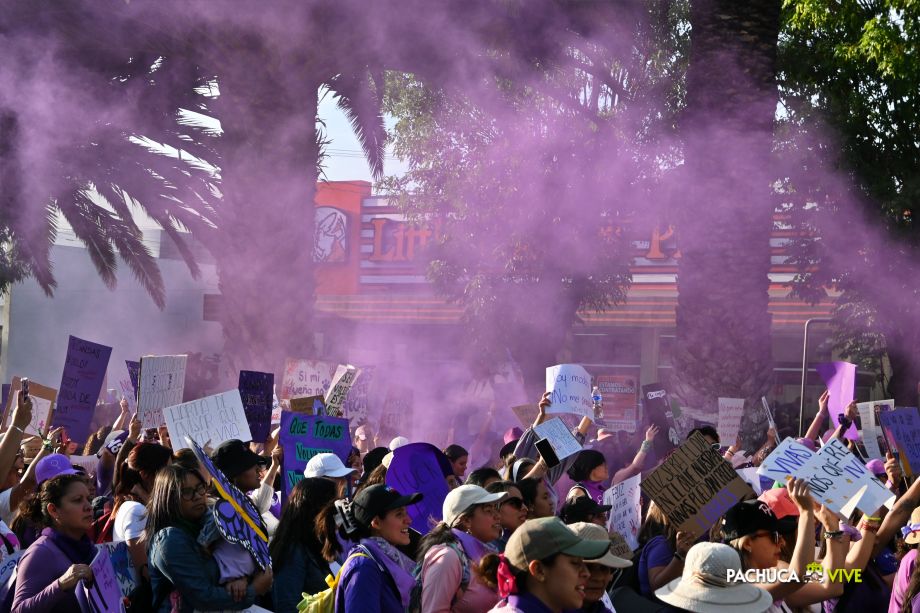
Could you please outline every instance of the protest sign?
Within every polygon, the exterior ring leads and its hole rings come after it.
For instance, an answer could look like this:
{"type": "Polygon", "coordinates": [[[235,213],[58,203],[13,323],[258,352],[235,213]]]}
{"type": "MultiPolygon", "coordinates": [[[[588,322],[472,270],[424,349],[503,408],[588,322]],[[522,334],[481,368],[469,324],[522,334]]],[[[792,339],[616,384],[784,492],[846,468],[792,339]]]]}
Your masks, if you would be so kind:
{"type": "Polygon", "coordinates": [[[98,548],[97,553],[90,565],[93,576],[91,581],[80,580],[77,592],[77,596],[83,610],[89,613],[121,613],[125,611],[122,593],[107,548],[98,548]]]}
{"type": "Polygon", "coordinates": [[[275,391],[275,387],[273,385],[272,403],[271,426],[275,426],[280,424],[281,415],[282,411],[282,406],[280,401],[275,391]]]}
{"type": "Polygon", "coordinates": [[[139,388],[140,368],[140,361],[133,361],[127,360],[125,361],[131,385],[133,390],[133,394],[136,400],[139,388]]]}
{"type": "Polygon", "coordinates": [[[0,406],[4,407],[4,418],[6,414],[6,408],[8,405],[8,401],[10,397],[11,384],[5,384],[0,385],[0,402],[0,406]]]}
{"type": "Polygon", "coordinates": [[[257,442],[263,442],[268,438],[271,422],[271,414],[273,403],[273,395],[274,375],[270,373],[242,370],[239,375],[238,386],[245,414],[253,440],[257,442]]]}
{"type": "Polygon", "coordinates": [[[15,587],[16,573],[19,560],[25,552],[25,550],[20,550],[6,556],[0,562],[0,602],[5,602],[11,589],[15,587]]]}
{"type": "Polygon", "coordinates": [[[718,424],[717,429],[720,439],[726,444],[734,444],[738,437],[739,432],[744,411],[745,400],[740,398],[728,398],[718,397],[718,424]]]}
{"type": "Polygon", "coordinates": [[[690,532],[695,537],[702,535],[730,508],[742,500],[754,496],[752,489],[738,475],[734,468],[713,449],[701,433],[695,432],[658,467],[643,479],[640,486],[645,495],[659,506],[676,530],[690,532]]]}
{"type": "Polygon", "coordinates": [[[538,405],[531,403],[521,405],[510,408],[525,429],[532,426],[536,418],[539,413],[539,409],[538,405]]]}
{"type": "MultiPolygon", "coordinates": [[[[54,405],[58,391],[30,380],[29,385],[29,393],[32,399],[32,420],[24,429],[27,435],[39,436],[48,429],[48,425],[51,421],[54,405]]],[[[11,391],[4,406],[4,412],[5,418],[3,423],[5,428],[9,427],[12,417],[12,407],[21,388],[21,377],[14,377],[11,387],[11,391]]]]}
{"type": "Polygon", "coordinates": [[[350,422],[354,426],[363,424],[368,421],[369,401],[369,395],[370,385],[373,379],[375,371],[375,367],[371,366],[361,367],[361,375],[355,382],[346,398],[344,406],[344,415],[350,422]]]}
{"type": "Polygon", "coordinates": [[[127,546],[125,541],[118,542],[98,544],[97,548],[107,550],[109,555],[122,596],[127,597],[138,585],[138,573],[131,560],[127,546]]]}
{"type": "Polygon", "coordinates": [[[603,420],[604,427],[617,431],[635,432],[638,420],[637,413],[638,386],[636,377],[620,375],[601,375],[596,378],[596,382],[603,399],[603,420]]]}
{"type": "Polygon", "coordinates": [[[864,447],[869,458],[885,460],[885,455],[879,440],[882,436],[876,418],[876,408],[879,411],[889,411],[894,409],[894,400],[877,401],[865,402],[857,404],[860,420],[860,433],[864,447]]]}
{"type": "Polygon", "coordinates": [[[330,387],[325,396],[326,414],[339,417],[344,415],[344,404],[349,392],[361,373],[361,370],[354,366],[350,365],[339,365],[334,374],[330,387]]]}
{"type": "Polygon", "coordinates": [[[90,455],[72,455],[68,458],[71,465],[78,466],[84,469],[88,475],[95,475],[98,467],[99,459],[94,453],[90,455]]]}
{"type": "Polygon", "coordinates": [[[547,414],[574,414],[594,420],[595,419],[592,395],[591,377],[581,365],[575,364],[562,364],[546,368],[546,392],[550,393],[550,400],[552,404],[547,409],[547,414]]]}
{"type": "Polygon", "coordinates": [[[555,452],[560,461],[580,451],[581,445],[565,424],[559,417],[549,419],[533,428],[538,439],[547,439],[555,452]]]}
{"type": "Polygon", "coordinates": [[[94,411],[103,383],[112,349],[106,346],[70,336],[56,406],[52,419],[52,426],[64,426],[70,439],[85,442],[88,437],[94,411]]]}
{"type": "Polygon", "coordinates": [[[748,468],[735,469],[738,474],[747,484],[751,486],[756,495],[762,494],[762,485],[760,481],[760,477],[757,473],[756,467],[746,467],[748,468]]]}
{"type": "MultiPolygon", "coordinates": [[[[830,417],[830,430],[834,432],[840,423],[840,419],[844,414],[847,406],[855,397],[855,387],[856,365],[848,362],[837,361],[828,363],[818,363],[814,367],[826,385],[829,392],[828,408],[830,417]]],[[[858,433],[854,423],[845,432],[845,437],[850,440],[858,440],[858,433]]]]}
{"type": "Polygon", "coordinates": [[[309,396],[311,397],[292,398],[289,402],[291,411],[305,415],[321,415],[325,414],[325,406],[321,396],[309,396]]]}
{"type": "Polygon", "coordinates": [[[144,428],[157,428],[165,423],[162,412],[165,407],[178,405],[183,401],[187,355],[174,355],[172,356],[145,356],[141,358],[138,385],[138,414],[144,428]]]}
{"type": "Polygon", "coordinates": [[[320,415],[310,415],[298,414],[291,411],[282,411],[279,442],[283,450],[283,466],[282,491],[285,501],[295,484],[304,478],[303,471],[311,458],[320,453],[334,453],[345,463],[351,450],[349,423],[347,419],[320,415]]]}
{"type": "Polygon", "coordinates": [[[762,402],[762,406],[766,415],[768,427],[778,434],[778,430],[775,422],[773,417],[773,413],[766,397],[764,396],[761,398],[762,402]]]}
{"type": "Polygon", "coordinates": [[[196,441],[186,437],[185,446],[191,448],[199,461],[212,478],[211,484],[217,491],[220,497],[213,510],[219,531],[226,541],[243,546],[250,552],[258,566],[264,570],[271,566],[271,560],[268,548],[267,530],[252,500],[231,483],[227,478],[213,463],[210,458],[196,441]]]}
{"type": "Polygon", "coordinates": [[[650,423],[657,426],[660,431],[660,435],[656,437],[654,444],[656,452],[659,456],[663,456],[680,443],[680,438],[676,425],[669,397],[665,389],[658,383],[642,386],[644,409],[650,423]]]}
{"type": "Polygon", "coordinates": [[[897,408],[892,411],[888,411],[877,413],[883,427],[886,431],[890,442],[898,449],[900,462],[906,476],[910,477],[920,471],[920,415],[915,407],[897,408]]]}
{"type": "Polygon", "coordinates": [[[791,437],[787,437],[768,455],[757,469],[758,474],[767,477],[784,484],[789,478],[800,477],[800,469],[808,463],[815,454],[811,450],[791,437]]]}
{"type": "Polygon", "coordinates": [[[612,507],[609,513],[607,526],[608,532],[616,532],[623,537],[631,550],[639,549],[638,532],[642,522],[641,513],[641,475],[636,475],[613,486],[604,492],[603,503],[612,507]]]}
{"type": "Polygon", "coordinates": [[[391,384],[387,391],[381,416],[381,430],[405,436],[410,435],[414,406],[414,394],[411,388],[391,384]]]}
{"type": "Polygon", "coordinates": [[[174,450],[184,449],[183,441],[186,437],[202,441],[213,448],[230,439],[238,439],[245,442],[253,439],[246,418],[239,390],[235,389],[223,393],[164,408],[163,413],[174,450]]]}
{"type": "Polygon", "coordinates": [[[281,400],[310,396],[324,396],[332,380],[333,373],[335,372],[336,364],[314,360],[287,358],[280,396],[281,400]]]}
{"type": "Polygon", "coordinates": [[[423,494],[423,499],[418,503],[407,507],[407,511],[412,520],[412,528],[426,535],[431,529],[429,518],[441,521],[443,503],[449,491],[439,457],[443,455],[440,450],[428,443],[412,443],[396,449],[391,463],[386,475],[386,484],[405,495],[418,492],[423,494]]]}

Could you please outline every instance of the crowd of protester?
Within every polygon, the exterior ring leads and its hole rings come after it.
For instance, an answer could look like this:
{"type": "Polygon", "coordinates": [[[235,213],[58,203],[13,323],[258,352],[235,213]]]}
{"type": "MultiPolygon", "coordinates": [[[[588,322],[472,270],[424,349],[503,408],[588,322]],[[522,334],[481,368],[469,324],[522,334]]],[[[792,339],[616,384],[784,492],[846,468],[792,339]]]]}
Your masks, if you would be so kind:
{"type": "MultiPolygon", "coordinates": [[[[897,496],[893,506],[844,517],[817,503],[805,479],[763,483],[763,494],[734,505],[702,536],[681,531],[657,505],[643,498],[637,550],[624,549],[625,539],[609,529],[605,491],[624,480],[650,472],[666,458],[654,457],[655,425],[633,435],[598,428],[586,417],[572,430],[583,450],[551,465],[539,454],[534,428],[547,418],[548,396],[542,397],[534,425],[510,429],[499,439],[484,426],[473,442],[449,441],[438,464],[449,489],[440,516],[423,534],[413,528],[409,510],[423,499],[422,492],[398,491],[385,483],[388,469],[399,448],[413,441],[397,433],[376,433],[369,422],[352,428],[354,448],[345,461],[330,452],[314,455],[284,501],[279,496],[283,452],[276,437],[263,442],[229,440],[208,451],[213,465],[251,500],[269,542],[270,568],[262,569],[243,546],[225,541],[216,528],[214,478],[188,448],[173,453],[167,431],[145,431],[123,403],[115,423],[94,434],[82,452],[97,457],[95,472],[71,463],[72,446],[61,442],[61,429],[50,431],[33,446],[23,430],[31,421],[31,400],[17,396],[0,443],[0,474],[7,475],[0,499],[0,561],[22,552],[0,609],[21,612],[81,611],[76,586],[94,580],[91,566],[98,543],[125,542],[137,576],[137,588],[126,598],[131,611],[177,612],[243,610],[256,605],[278,613],[299,611],[465,613],[493,611],[530,613],[658,611],[738,612],[879,611],[920,613],[920,566],[916,562],[920,533],[920,481],[907,482],[894,456],[865,464],[897,496]],[[783,580],[790,575],[762,572],[760,582],[737,582],[739,572],[791,570],[800,581],[783,580]],[[811,582],[805,579],[816,566],[858,572],[859,582],[828,571],[811,582]]],[[[724,446],[714,426],[695,429],[735,467],[758,466],[776,445],[779,433],[770,430],[763,448],[744,453],[738,440],[724,446]]],[[[827,394],[801,443],[815,450],[828,417],[827,394]]],[[[781,435],[790,427],[787,417],[776,414],[781,435]]]]}

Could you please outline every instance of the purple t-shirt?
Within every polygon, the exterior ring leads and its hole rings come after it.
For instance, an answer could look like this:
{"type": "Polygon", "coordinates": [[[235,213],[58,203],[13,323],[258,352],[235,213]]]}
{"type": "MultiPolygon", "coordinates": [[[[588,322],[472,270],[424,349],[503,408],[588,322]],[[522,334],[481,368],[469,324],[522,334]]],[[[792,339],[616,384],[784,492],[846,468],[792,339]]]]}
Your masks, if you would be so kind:
{"type": "Polygon", "coordinates": [[[666,566],[669,564],[674,556],[674,551],[664,536],[655,536],[646,543],[642,550],[640,557],[638,570],[640,587],[642,595],[648,597],[654,597],[653,592],[650,586],[649,573],[650,568],[666,566]]]}
{"type": "Polygon", "coordinates": [[[904,595],[908,587],[912,573],[916,564],[917,553],[917,549],[912,549],[902,558],[894,580],[888,609],[889,613],[899,613],[903,604],[904,595]]]}

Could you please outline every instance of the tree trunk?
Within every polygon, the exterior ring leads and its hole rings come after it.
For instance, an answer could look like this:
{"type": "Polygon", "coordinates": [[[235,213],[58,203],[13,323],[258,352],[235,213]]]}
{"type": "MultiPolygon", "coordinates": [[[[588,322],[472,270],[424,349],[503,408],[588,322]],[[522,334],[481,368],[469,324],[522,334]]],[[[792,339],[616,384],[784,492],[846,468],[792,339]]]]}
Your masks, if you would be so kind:
{"type": "Polygon", "coordinates": [[[681,257],[678,269],[677,333],[672,387],[685,407],[715,413],[717,396],[747,398],[744,448],[752,451],[765,433],[759,399],[768,389],[772,379],[771,322],[768,305],[770,250],[773,206],[769,175],[777,94],[775,79],[776,50],[781,2],[736,3],[729,0],[703,0],[692,3],[690,62],[687,77],[687,106],[679,121],[685,149],[684,201],[676,203],[681,257]]]}
{"type": "Polygon", "coordinates": [[[308,65],[287,65],[254,43],[230,49],[220,72],[218,109],[224,133],[221,142],[223,163],[222,244],[212,249],[217,260],[222,301],[220,318],[225,338],[225,371],[235,374],[239,368],[281,373],[285,357],[313,357],[314,264],[312,254],[314,219],[314,201],[319,150],[316,133],[317,93],[320,80],[312,77],[308,65]]]}

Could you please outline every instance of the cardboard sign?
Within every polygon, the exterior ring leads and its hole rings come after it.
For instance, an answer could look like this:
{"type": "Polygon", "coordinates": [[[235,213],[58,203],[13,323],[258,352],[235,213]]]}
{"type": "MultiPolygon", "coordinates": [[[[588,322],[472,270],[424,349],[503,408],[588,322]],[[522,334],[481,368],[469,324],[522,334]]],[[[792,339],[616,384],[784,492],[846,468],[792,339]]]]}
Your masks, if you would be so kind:
{"type": "Polygon", "coordinates": [[[344,406],[344,416],[349,420],[352,425],[358,425],[366,423],[368,419],[369,405],[369,389],[375,373],[375,367],[370,366],[361,368],[361,375],[353,385],[349,393],[346,398],[344,406]]]}
{"type": "Polygon", "coordinates": [[[642,386],[643,399],[645,411],[650,423],[657,426],[661,433],[656,437],[654,445],[657,453],[662,456],[680,444],[680,436],[675,421],[667,391],[658,383],[642,386]]]}
{"type": "Polygon", "coordinates": [[[761,398],[762,402],[762,406],[767,418],[768,426],[771,429],[778,435],[778,430],[774,419],[772,410],[766,397],[765,396],[761,398]]]}
{"type": "Polygon", "coordinates": [[[532,426],[539,412],[539,407],[535,404],[530,403],[516,406],[510,408],[525,429],[532,426]]]}
{"type": "Polygon", "coordinates": [[[285,365],[285,369],[280,397],[282,400],[310,396],[324,396],[331,382],[337,364],[313,360],[287,358],[285,365]]]}
{"type": "Polygon", "coordinates": [[[339,365],[335,372],[329,389],[325,397],[326,411],[327,415],[341,417],[344,413],[344,404],[349,392],[361,373],[361,370],[354,366],[350,365],[339,365]]]}
{"type": "Polygon", "coordinates": [[[173,356],[146,356],[141,358],[138,385],[138,414],[144,428],[157,428],[165,423],[162,411],[165,407],[179,405],[183,401],[187,355],[175,355],[173,356]]]}
{"type": "Polygon", "coordinates": [[[274,374],[242,370],[239,375],[238,385],[246,417],[253,440],[257,442],[263,442],[268,438],[271,422],[271,415],[273,403],[274,374]]]}
{"type": "Polygon", "coordinates": [[[134,361],[126,360],[125,362],[133,391],[133,395],[136,402],[139,387],[140,369],[140,361],[134,361]]]}
{"type": "Polygon", "coordinates": [[[417,492],[423,493],[423,499],[418,503],[407,507],[407,511],[412,519],[412,527],[423,534],[427,534],[431,528],[430,518],[440,522],[442,518],[442,507],[449,490],[438,455],[444,456],[440,450],[428,443],[413,443],[397,448],[386,475],[386,484],[405,495],[417,492]]]}
{"type": "Polygon", "coordinates": [[[883,436],[876,419],[876,408],[880,411],[889,411],[894,409],[894,400],[884,400],[882,401],[877,401],[858,403],[857,407],[860,419],[860,427],[859,431],[866,453],[869,458],[879,459],[885,461],[885,455],[880,444],[880,440],[883,436]]]}
{"type": "Polygon", "coordinates": [[[637,411],[638,403],[638,387],[637,378],[633,376],[615,375],[601,375],[596,378],[596,382],[603,399],[603,422],[605,427],[613,430],[634,433],[637,427],[638,419],[637,411]]]}
{"type": "Polygon", "coordinates": [[[290,411],[306,415],[321,415],[325,414],[325,406],[321,396],[309,396],[311,397],[296,398],[290,399],[290,411]]]}
{"type": "Polygon", "coordinates": [[[264,570],[272,566],[268,546],[267,531],[252,500],[237,488],[215,465],[197,442],[187,437],[185,439],[186,447],[191,447],[199,461],[212,478],[212,484],[218,492],[220,499],[213,507],[214,516],[220,533],[228,542],[241,545],[248,550],[259,567],[264,570]]]}
{"type": "Polygon", "coordinates": [[[899,453],[899,458],[905,475],[909,477],[917,473],[920,468],[920,416],[916,408],[908,407],[879,413],[879,418],[883,427],[889,436],[889,442],[895,446],[899,453]]]}
{"type": "Polygon", "coordinates": [[[534,431],[538,439],[547,439],[555,452],[560,461],[581,451],[581,445],[565,424],[558,416],[547,420],[535,427],[534,431]]]}
{"type": "Polygon", "coordinates": [[[604,492],[603,503],[612,507],[609,513],[607,526],[608,532],[615,532],[623,537],[629,548],[630,552],[639,548],[638,537],[638,532],[642,522],[641,511],[641,475],[636,475],[626,480],[614,485],[604,492]]]}
{"type": "Polygon", "coordinates": [[[107,548],[99,548],[95,557],[90,565],[94,577],[90,583],[80,580],[77,595],[82,608],[90,613],[121,613],[125,611],[122,593],[107,548]]]}
{"type": "Polygon", "coordinates": [[[164,408],[163,413],[174,451],[184,448],[183,442],[187,438],[203,441],[214,449],[223,442],[232,439],[238,439],[245,442],[253,440],[251,434],[244,410],[239,390],[235,389],[227,392],[164,408]]]}
{"type": "Polygon", "coordinates": [[[98,544],[97,548],[107,550],[111,562],[116,576],[122,596],[127,597],[138,585],[138,573],[131,560],[126,542],[123,541],[119,542],[98,544]]]}
{"type": "Polygon", "coordinates": [[[413,390],[407,387],[393,385],[388,388],[381,416],[381,430],[385,429],[400,435],[406,436],[410,435],[414,408],[414,397],[413,390]]]}
{"type": "MultiPolygon", "coordinates": [[[[815,368],[826,385],[830,395],[828,405],[831,426],[829,430],[834,431],[840,423],[839,419],[844,415],[847,406],[855,397],[855,387],[856,365],[851,363],[839,361],[835,362],[815,364],[815,368]]],[[[855,424],[852,424],[846,431],[844,435],[847,439],[856,441],[859,437],[855,424]]]]}
{"type": "Polygon", "coordinates": [[[655,502],[678,530],[688,532],[697,537],[707,532],[715,522],[730,508],[744,499],[754,497],[754,492],[738,475],[734,468],[711,447],[701,433],[695,432],[686,442],[679,447],[657,468],[642,480],[641,489],[649,499],[655,502]]]}
{"type": "Polygon", "coordinates": [[[717,430],[722,441],[729,444],[733,444],[737,440],[744,411],[745,400],[738,398],[728,398],[718,397],[718,423],[717,430]]]}
{"type": "Polygon", "coordinates": [[[351,450],[349,423],[347,419],[327,416],[298,414],[291,411],[282,411],[279,443],[283,449],[283,460],[282,491],[285,501],[295,484],[304,478],[304,469],[311,458],[320,453],[334,453],[345,463],[351,450]]]}
{"type": "Polygon", "coordinates": [[[551,404],[547,410],[547,414],[574,414],[594,420],[591,377],[581,365],[575,364],[562,364],[546,368],[546,391],[551,394],[550,398],[551,404]]]}
{"type": "Polygon", "coordinates": [[[58,392],[57,403],[52,419],[52,426],[65,426],[68,437],[79,442],[88,439],[94,411],[105,377],[112,348],[75,337],[70,335],[61,382],[58,392]]]}
{"type": "MultiPolygon", "coordinates": [[[[51,420],[58,391],[30,380],[29,385],[29,392],[32,399],[32,420],[24,429],[26,435],[39,436],[46,431],[51,420]]],[[[11,391],[4,406],[4,428],[9,428],[12,418],[12,407],[17,398],[21,385],[21,377],[14,377],[11,387],[11,391]]]]}

